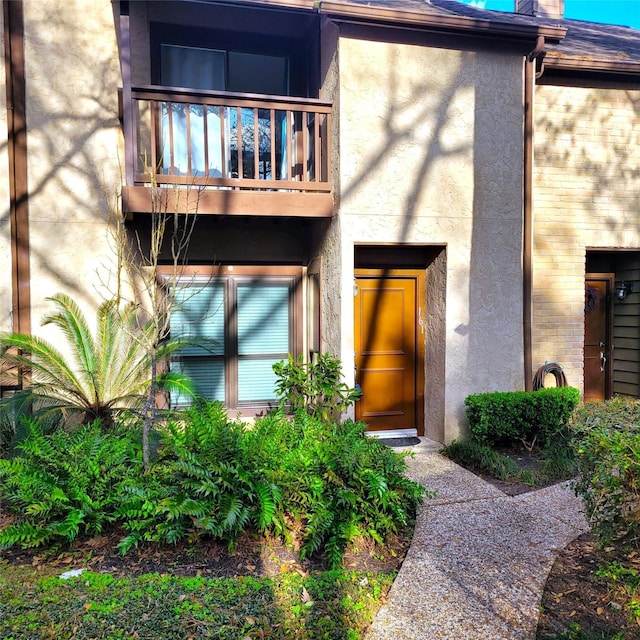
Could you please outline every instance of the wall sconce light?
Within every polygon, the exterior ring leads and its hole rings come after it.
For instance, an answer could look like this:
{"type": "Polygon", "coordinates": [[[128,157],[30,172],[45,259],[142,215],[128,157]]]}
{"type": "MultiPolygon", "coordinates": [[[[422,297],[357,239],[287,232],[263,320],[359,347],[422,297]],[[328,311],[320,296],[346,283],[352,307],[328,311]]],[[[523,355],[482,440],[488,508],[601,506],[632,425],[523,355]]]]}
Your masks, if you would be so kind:
{"type": "Polygon", "coordinates": [[[615,290],[616,294],[616,298],[620,301],[624,301],[627,295],[633,292],[633,283],[627,282],[622,281],[621,283],[617,285],[615,290]]]}

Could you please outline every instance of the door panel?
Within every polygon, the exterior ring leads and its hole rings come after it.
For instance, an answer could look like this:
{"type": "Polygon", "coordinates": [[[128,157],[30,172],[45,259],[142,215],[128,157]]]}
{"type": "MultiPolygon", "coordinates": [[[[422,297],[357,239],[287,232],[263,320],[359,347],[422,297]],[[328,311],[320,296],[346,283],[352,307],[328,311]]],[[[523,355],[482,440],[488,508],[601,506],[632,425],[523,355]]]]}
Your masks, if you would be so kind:
{"type": "Polygon", "coordinates": [[[420,303],[420,276],[407,274],[399,276],[360,274],[356,271],[355,314],[355,351],[356,379],[362,389],[363,397],[356,405],[356,418],[367,423],[370,430],[416,429],[420,435],[423,431],[422,406],[423,395],[420,389],[421,348],[419,342],[418,308],[420,303]]]}
{"type": "Polygon", "coordinates": [[[604,400],[612,397],[612,371],[611,318],[612,312],[611,299],[614,283],[614,274],[587,274],[585,282],[585,324],[584,347],[584,401],[604,400]]]}

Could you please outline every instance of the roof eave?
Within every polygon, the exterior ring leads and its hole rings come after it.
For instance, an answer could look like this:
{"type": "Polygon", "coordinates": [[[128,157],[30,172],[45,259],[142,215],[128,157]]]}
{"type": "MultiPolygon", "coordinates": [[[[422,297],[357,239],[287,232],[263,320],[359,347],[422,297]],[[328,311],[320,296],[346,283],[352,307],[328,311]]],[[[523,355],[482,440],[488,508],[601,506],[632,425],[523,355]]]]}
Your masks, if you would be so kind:
{"type": "Polygon", "coordinates": [[[528,25],[510,24],[472,18],[465,16],[436,16],[413,11],[361,5],[349,5],[329,0],[321,0],[318,4],[319,12],[336,21],[375,24],[389,26],[418,28],[427,31],[446,32],[495,38],[518,39],[528,40],[542,36],[548,44],[557,44],[566,36],[567,28],[545,25],[528,25]]]}
{"type": "Polygon", "coordinates": [[[571,56],[551,55],[547,54],[544,60],[545,68],[561,71],[574,71],[589,72],[608,73],[630,75],[640,75],[640,62],[626,61],[617,61],[584,56],[584,57],[571,56]]]}
{"type": "MultiPolygon", "coordinates": [[[[255,6],[276,9],[301,9],[309,11],[315,11],[317,7],[317,0],[217,0],[216,4],[222,5],[239,6],[255,6]]],[[[181,0],[187,2],[199,3],[203,0],[181,0]]]]}
{"type": "Polygon", "coordinates": [[[425,32],[444,33],[497,39],[530,41],[542,36],[547,44],[557,44],[565,37],[567,29],[561,26],[517,24],[485,19],[478,19],[467,16],[448,16],[428,14],[418,11],[363,5],[347,4],[333,0],[217,0],[221,4],[240,6],[252,6],[284,10],[288,9],[318,12],[337,22],[361,24],[420,30],[425,32]]]}

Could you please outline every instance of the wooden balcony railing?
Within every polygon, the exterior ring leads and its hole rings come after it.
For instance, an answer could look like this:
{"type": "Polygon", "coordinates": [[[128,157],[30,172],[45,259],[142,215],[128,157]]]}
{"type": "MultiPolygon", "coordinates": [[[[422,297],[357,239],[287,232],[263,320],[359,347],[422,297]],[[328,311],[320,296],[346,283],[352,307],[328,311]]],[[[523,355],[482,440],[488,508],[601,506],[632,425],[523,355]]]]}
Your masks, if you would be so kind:
{"type": "Polygon", "coordinates": [[[125,139],[127,147],[127,184],[131,186],[158,185],[194,185],[217,189],[330,193],[330,130],[331,104],[317,100],[287,97],[153,87],[132,87],[130,109],[124,104],[125,139]]]}

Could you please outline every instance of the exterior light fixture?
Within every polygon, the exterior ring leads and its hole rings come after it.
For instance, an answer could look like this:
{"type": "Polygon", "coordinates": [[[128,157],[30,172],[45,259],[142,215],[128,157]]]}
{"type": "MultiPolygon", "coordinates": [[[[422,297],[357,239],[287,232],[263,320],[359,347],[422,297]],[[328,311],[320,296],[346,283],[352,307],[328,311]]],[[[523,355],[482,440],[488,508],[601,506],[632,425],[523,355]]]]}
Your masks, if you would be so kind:
{"type": "Polygon", "coordinates": [[[617,285],[615,289],[616,297],[619,301],[624,301],[627,295],[633,292],[633,283],[627,282],[622,281],[621,283],[617,285]]]}

